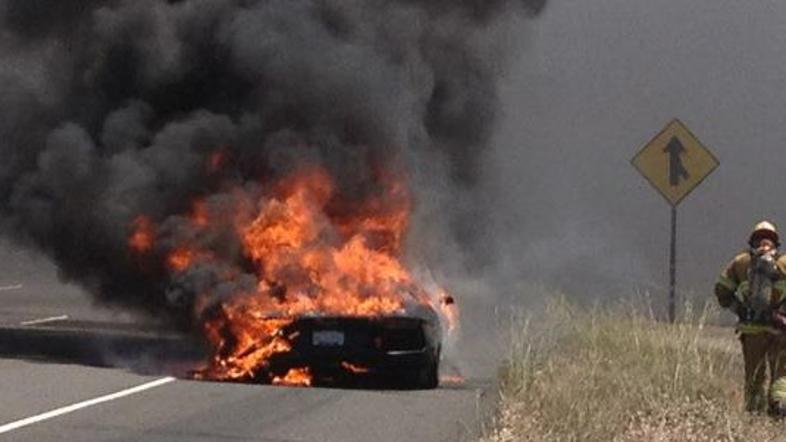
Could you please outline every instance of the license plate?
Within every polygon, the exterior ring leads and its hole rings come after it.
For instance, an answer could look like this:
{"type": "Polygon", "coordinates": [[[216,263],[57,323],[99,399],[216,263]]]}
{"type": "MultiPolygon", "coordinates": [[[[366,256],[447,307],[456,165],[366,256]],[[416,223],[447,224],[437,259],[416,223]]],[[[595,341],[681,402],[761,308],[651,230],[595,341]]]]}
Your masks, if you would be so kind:
{"type": "Polygon", "coordinates": [[[345,337],[344,332],[331,330],[325,330],[321,331],[315,331],[312,336],[312,344],[316,346],[335,347],[344,345],[345,337]]]}

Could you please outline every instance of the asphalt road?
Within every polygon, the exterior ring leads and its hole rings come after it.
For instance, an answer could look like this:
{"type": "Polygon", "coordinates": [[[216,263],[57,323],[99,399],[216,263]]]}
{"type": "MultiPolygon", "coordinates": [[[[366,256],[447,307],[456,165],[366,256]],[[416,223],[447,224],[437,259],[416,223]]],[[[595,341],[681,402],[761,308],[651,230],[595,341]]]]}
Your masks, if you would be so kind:
{"type": "MultiPolygon", "coordinates": [[[[440,441],[468,439],[472,436],[477,418],[476,389],[467,386],[426,391],[378,391],[280,387],[173,380],[130,395],[110,400],[0,434],[0,440],[27,441],[300,441],[440,441]]],[[[5,424],[36,416],[46,412],[118,392],[162,378],[139,375],[120,370],[2,359],[0,366],[3,381],[0,389],[4,404],[0,413],[0,432],[5,424]]]]}
{"type": "Polygon", "coordinates": [[[462,383],[446,383],[438,389],[417,391],[283,387],[191,381],[183,377],[189,356],[176,339],[154,331],[133,317],[95,308],[77,291],[50,281],[29,282],[29,277],[14,281],[0,281],[0,436],[0,440],[27,441],[337,441],[450,441],[475,439],[484,415],[491,409],[492,395],[487,376],[471,375],[462,383]]]}

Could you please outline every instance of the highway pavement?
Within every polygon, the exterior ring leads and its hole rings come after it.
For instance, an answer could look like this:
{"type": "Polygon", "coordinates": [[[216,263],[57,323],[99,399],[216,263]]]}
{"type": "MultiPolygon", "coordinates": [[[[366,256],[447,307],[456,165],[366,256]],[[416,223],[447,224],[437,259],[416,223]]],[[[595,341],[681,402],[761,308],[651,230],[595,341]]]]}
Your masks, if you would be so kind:
{"type": "Polygon", "coordinates": [[[452,441],[475,440],[485,418],[492,409],[494,396],[488,369],[484,375],[471,374],[462,382],[446,382],[437,390],[354,389],[285,387],[193,381],[186,376],[199,354],[192,343],[133,316],[95,307],[80,291],[58,283],[53,279],[20,274],[13,280],[0,278],[0,435],[0,441],[267,441],[274,442],[337,441],[452,441]]]}
{"type": "Polygon", "coordinates": [[[0,412],[0,440],[27,441],[389,441],[448,441],[470,439],[476,433],[478,418],[478,389],[471,386],[452,387],[429,391],[381,391],[283,387],[175,380],[166,376],[145,376],[121,370],[5,359],[1,361],[3,406],[0,412]],[[145,389],[37,421],[37,416],[66,407],[79,407],[89,401],[124,392],[139,385],[145,389]],[[14,423],[32,419],[29,424],[14,428],[14,423]]]}

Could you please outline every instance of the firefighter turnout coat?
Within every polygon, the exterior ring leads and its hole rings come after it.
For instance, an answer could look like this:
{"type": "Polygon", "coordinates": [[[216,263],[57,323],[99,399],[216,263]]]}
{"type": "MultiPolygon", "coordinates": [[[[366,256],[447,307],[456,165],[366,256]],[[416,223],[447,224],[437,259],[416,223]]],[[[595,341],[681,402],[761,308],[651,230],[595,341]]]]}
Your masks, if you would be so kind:
{"type": "MultiPolygon", "coordinates": [[[[750,307],[752,290],[749,279],[753,257],[749,251],[737,255],[722,271],[715,286],[715,294],[720,305],[734,310],[742,317],[736,328],[741,340],[745,369],[745,401],[747,410],[753,412],[768,412],[774,415],[782,415],[786,409],[786,337],[783,326],[778,327],[768,316],[760,317],[756,321],[742,313],[750,307]],[[769,370],[769,385],[765,384],[769,370]]],[[[786,255],[774,255],[774,272],[770,275],[771,286],[768,303],[764,302],[768,315],[776,310],[783,311],[784,297],[786,293],[786,255]]]]}
{"type": "MultiPolygon", "coordinates": [[[[715,286],[715,294],[721,307],[727,308],[732,307],[736,300],[743,304],[747,303],[751,294],[751,290],[749,278],[749,271],[753,256],[747,251],[737,255],[722,271],[715,286]]],[[[773,284],[770,302],[771,306],[776,307],[783,304],[783,297],[786,293],[786,255],[777,254],[775,260],[775,266],[777,275],[773,280],[773,284]]]]}

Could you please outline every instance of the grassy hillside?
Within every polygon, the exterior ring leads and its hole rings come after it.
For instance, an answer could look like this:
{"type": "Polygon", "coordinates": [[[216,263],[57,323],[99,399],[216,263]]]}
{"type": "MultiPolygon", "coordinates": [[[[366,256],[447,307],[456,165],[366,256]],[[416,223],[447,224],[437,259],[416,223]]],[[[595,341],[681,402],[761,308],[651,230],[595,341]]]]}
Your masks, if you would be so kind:
{"type": "Polygon", "coordinates": [[[712,306],[694,314],[687,305],[685,317],[679,324],[671,325],[657,322],[647,315],[623,309],[587,310],[557,301],[536,321],[519,321],[512,327],[513,343],[509,360],[501,372],[501,409],[498,424],[484,442],[531,441],[688,441],[786,440],[786,423],[774,423],[769,418],[750,416],[743,411],[742,362],[739,344],[731,328],[707,326],[719,314],[712,306]]]}

